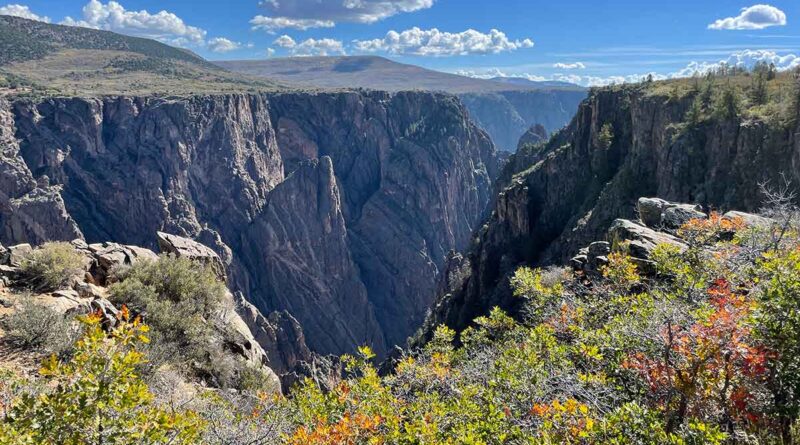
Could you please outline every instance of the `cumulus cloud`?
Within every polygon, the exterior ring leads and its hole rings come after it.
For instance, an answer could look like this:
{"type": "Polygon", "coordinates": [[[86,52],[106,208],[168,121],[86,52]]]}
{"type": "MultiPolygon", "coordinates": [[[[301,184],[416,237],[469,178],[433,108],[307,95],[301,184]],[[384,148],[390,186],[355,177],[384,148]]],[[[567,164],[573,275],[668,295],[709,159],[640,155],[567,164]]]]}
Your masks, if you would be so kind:
{"type": "Polygon", "coordinates": [[[256,30],[264,30],[270,33],[275,33],[276,30],[289,28],[303,31],[313,28],[331,28],[335,26],[335,22],[330,20],[308,19],[299,19],[284,17],[269,17],[261,15],[257,15],[250,20],[251,29],[256,30]]]}
{"type": "Polygon", "coordinates": [[[0,15],[6,15],[15,16],[32,20],[34,20],[48,23],[52,20],[46,16],[41,16],[36,14],[32,12],[28,6],[17,4],[9,4],[4,6],[0,7],[0,15]]]}
{"type": "Polygon", "coordinates": [[[528,73],[518,73],[510,74],[498,68],[488,68],[480,71],[470,70],[458,70],[453,72],[453,74],[469,77],[482,79],[505,78],[521,78],[533,81],[545,81],[550,79],[546,77],[528,73]]]}
{"type": "Polygon", "coordinates": [[[527,73],[518,73],[510,74],[497,68],[484,69],[479,71],[465,70],[456,71],[455,74],[484,79],[496,77],[520,77],[538,81],[561,81],[589,87],[641,82],[651,76],[655,80],[690,77],[715,71],[724,66],[730,67],[753,68],[757,63],[762,62],[775,65],[777,70],[784,71],[800,68],[800,54],[782,54],[769,50],[741,50],[733,53],[721,60],[714,62],[704,62],[692,61],[683,68],[667,74],[652,72],[636,74],[604,76],[582,75],[570,73],[555,73],[549,76],[543,76],[527,73]]]}
{"type": "Polygon", "coordinates": [[[773,6],[765,4],[758,4],[747,8],[743,8],[738,16],[720,19],[708,25],[708,29],[719,30],[758,30],[773,26],[784,26],[787,22],[786,14],[781,10],[773,6]]]}
{"type": "Polygon", "coordinates": [[[714,62],[691,62],[684,68],[672,74],[671,77],[688,77],[697,74],[705,74],[716,70],[723,66],[747,68],[751,68],[760,62],[775,65],[776,69],[780,71],[785,71],[800,67],[800,55],[794,54],[779,54],[774,51],[768,50],[742,50],[734,53],[724,59],[714,62]]]}
{"type": "Polygon", "coordinates": [[[252,44],[242,45],[244,44],[222,37],[216,37],[208,40],[207,44],[207,48],[211,51],[217,53],[222,53],[234,51],[240,49],[244,47],[252,47],[252,44]]]}
{"type": "Polygon", "coordinates": [[[293,55],[298,56],[326,56],[332,54],[338,54],[342,55],[346,54],[343,44],[341,41],[328,38],[318,39],[309,38],[301,42],[297,42],[291,37],[287,35],[282,35],[273,42],[274,45],[287,50],[293,55]]]}
{"type": "Polygon", "coordinates": [[[338,22],[373,23],[400,13],[412,12],[432,7],[435,0],[277,0],[263,0],[260,5],[267,11],[268,15],[259,15],[250,20],[254,28],[272,31],[277,29],[288,28],[303,30],[311,28],[332,27],[338,22]]]}
{"type": "Polygon", "coordinates": [[[121,4],[115,1],[104,3],[98,0],[90,0],[82,9],[82,16],[78,18],[67,17],[59,24],[106,30],[128,35],[155,39],[168,44],[179,46],[205,47],[210,51],[220,53],[228,52],[247,47],[252,47],[252,44],[243,44],[224,37],[217,37],[206,40],[207,33],[204,29],[186,24],[182,19],[173,13],[163,10],[156,13],[151,13],[146,10],[134,11],[128,10],[121,4]]]}
{"type": "Polygon", "coordinates": [[[388,32],[384,38],[368,40],[354,40],[354,46],[356,50],[364,52],[374,52],[381,51],[393,54],[410,54],[424,56],[449,56],[475,54],[492,54],[520,49],[534,47],[534,42],[530,39],[516,40],[512,41],[501,31],[493,29],[488,33],[484,33],[471,29],[457,33],[443,32],[435,28],[425,30],[415,27],[398,33],[393,30],[388,32]]]}
{"type": "Polygon", "coordinates": [[[181,18],[174,14],[164,10],[153,14],[145,10],[135,11],[126,10],[121,4],[113,1],[104,4],[97,0],[91,0],[82,8],[82,19],[65,18],[62,24],[74,26],[80,26],[113,31],[125,34],[145,37],[182,45],[190,43],[197,44],[205,43],[206,31],[200,28],[187,25],[181,18]]]}
{"type": "Polygon", "coordinates": [[[585,69],[586,67],[584,63],[580,62],[575,62],[573,63],[555,63],[553,66],[554,68],[568,70],[585,69]]]}

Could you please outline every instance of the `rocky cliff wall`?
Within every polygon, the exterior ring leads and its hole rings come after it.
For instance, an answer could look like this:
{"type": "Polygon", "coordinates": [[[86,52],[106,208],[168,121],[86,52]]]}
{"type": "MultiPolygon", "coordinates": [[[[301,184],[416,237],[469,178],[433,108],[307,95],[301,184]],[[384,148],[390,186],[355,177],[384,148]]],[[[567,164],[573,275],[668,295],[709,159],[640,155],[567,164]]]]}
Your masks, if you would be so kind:
{"type": "Polygon", "coordinates": [[[212,247],[226,264],[230,284],[265,313],[285,310],[305,328],[305,341],[316,352],[340,354],[366,342],[383,354],[392,344],[400,344],[422,321],[447,251],[465,247],[489,200],[491,180],[496,174],[494,148],[485,133],[472,124],[460,103],[450,96],[422,93],[335,92],[204,96],[187,98],[104,97],[6,101],[0,104],[1,178],[0,213],[0,242],[9,244],[81,237],[90,242],[104,240],[154,247],[156,230],[192,238],[212,247]]]}
{"type": "Polygon", "coordinates": [[[563,263],[583,245],[602,238],[615,218],[634,218],[636,199],[645,194],[673,201],[697,203],[707,208],[735,208],[749,211],[758,209],[763,201],[760,183],[782,184],[781,173],[796,184],[800,181],[800,145],[798,124],[750,117],[723,119],[712,117],[694,125],[684,122],[686,113],[695,98],[691,94],[676,98],[652,93],[642,86],[597,89],[580,106],[577,114],[568,127],[534,152],[521,152],[512,157],[498,183],[499,191],[492,214],[466,255],[454,256],[448,266],[437,303],[421,334],[423,339],[430,335],[434,326],[444,323],[459,330],[496,305],[513,310],[515,303],[508,290],[508,276],[521,264],[563,263]],[[600,135],[604,125],[611,130],[611,140],[600,135]]]}

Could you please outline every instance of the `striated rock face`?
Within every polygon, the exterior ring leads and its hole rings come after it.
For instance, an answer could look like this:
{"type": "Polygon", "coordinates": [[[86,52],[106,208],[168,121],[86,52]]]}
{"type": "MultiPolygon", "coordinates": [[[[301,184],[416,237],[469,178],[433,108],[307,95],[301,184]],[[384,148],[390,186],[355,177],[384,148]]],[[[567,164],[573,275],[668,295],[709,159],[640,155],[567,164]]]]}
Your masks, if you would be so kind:
{"type": "MultiPolygon", "coordinates": [[[[423,339],[436,324],[445,323],[459,330],[494,306],[512,308],[514,304],[508,288],[508,277],[520,264],[540,264],[563,263],[591,241],[603,239],[615,218],[634,219],[639,196],[653,196],[676,202],[700,204],[704,208],[736,208],[749,211],[760,207],[763,198],[758,185],[765,181],[781,184],[781,172],[796,184],[800,178],[800,142],[796,136],[800,129],[758,120],[710,120],[692,129],[680,125],[694,98],[690,95],[677,100],[653,93],[640,86],[596,90],[581,104],[577,115],[565,130],[555,135],[541,151],[520,154],[511,159],[501,177],[501,188],[488,223],[476,235],[477,240],[461,263],[470,265],[455,284],[443,291],[426,326],[423,339]],[[607,124],[614,130],[611,142],[600,140],[600,129],[607,124]]],[[[700,213],[694,205],[665,205],[662,201],[644,205],[646,222],[667,228],[700,213]]]]}
{"type": "MultiPolygon", "coordinates": [[[[424,319],[425,311],[432,301],[437,278],[448,252],[465,247],[473,230],[477,227],[490,196],[491,180],[496,173],[494,148],[487,136],[470,122],[464,109],[454,97],[430,93],[369,93],[282,94],[271,97],[274,124],[287,171],[303,159],[330,156],[341,196],[341,210],[347,230],[347,244],[360,275],[386,345],[402,344],[424,319]]],[[[359,287],[354,287],[348,292],[352,301],[358,301],[359,287]]],[[[365,306],[361,324],[372,323],[365,306]]],[[[301,321],[310,341],[312,336],[301,316],[293,313],[301,321]]]]}
{"type": "Polygon", "coordinates": [[[284,309],[295,315],[307,334],[309,343],[313,350],[329,353],[348,350],[355,345],[368,344],[382,354],[386,346],[365,287],[360,279],[359,272],[349,250],[349,242],[337,183],[330,157],[323,157],[318,160],[304,162],[270,194],[267,207],[242,236],[251,241],[244,245],[240,254],[247,270],[254,272],[249,281],[250,299],[259,307],[284,309]]]}
{"type": "Polygon", "coordinates": [[[30,243],[37,244],[52,238],[61,239],[70,239],[83,237],[76,223],[66,210],[61,194],[61,188],[50,184],[46,176],[34,176],[21,154],[19,144],[15,137],[15,118],[11,109],[12,105],[4,99],[0,98],[0,239],[11,244],[22,243],[30,243]]]}
{"type": "MultiPolygon", "coordinates": [[[[189,238],[210,247],[219,257],[233,291],[239,291],[264,314],[287,312],[271,326],[285,326],[286,336],[266,335],[260,338],[300,343],[321,354],[340,354],[366,342],[382,354],[393,344],[402,344],[423,319],[448,251],[464,248],[486,209],[496,168],[496,153],[487,135],[472,124],[457,98],[427,93],[334,92],[317,93],[236,94],[182,98],[130,97],[50,98],[35,102],[23,100],[0,103],[0,191],[0,242],[9,245],[81,238],[90,244],[108,240],[124,245],[179,249],[162,234],[159,244],[155,232],[189,238]],[[293,329],[297,319],[304,331],[293,329]]],[[[275,353],[289,370],[292,356],[304,356],[303,348],[286,345],[286,353],[275,353]]],[[[113,247],[108,255],[122,254],[113,247]]]]}

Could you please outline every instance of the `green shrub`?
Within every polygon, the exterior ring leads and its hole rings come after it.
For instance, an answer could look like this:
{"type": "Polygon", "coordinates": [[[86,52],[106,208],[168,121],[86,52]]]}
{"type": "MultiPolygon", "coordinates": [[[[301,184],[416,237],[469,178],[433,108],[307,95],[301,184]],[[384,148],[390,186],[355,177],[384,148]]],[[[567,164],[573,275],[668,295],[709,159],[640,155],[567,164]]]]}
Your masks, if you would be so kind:
{"type": "Polygon", "coordinates": [[[64,242],[50,242],[34,250],[24,258],[20,267],[22,275],[34,289],[41,291],[50,291],[57,290],[67,285],[71,279],[81,276],[84,272],[84,258],[71,244],[64,242]]]}
{"type": "Polygon", "coordinates": [[[0,445],[42,444],[78,445],[83,444],[199,444],[203,423],[195,413],[172,409],[165,409],[155,404],[153,395],[136,371],[144,358],[136,348],[147,340],[147,327],[137,321],[129,323],[123,314],[121,322],[110,334],[103,330],[98,316],[87,317],[85,333],[76,345],[75,353],[69,361],[60,362],[53,356],[44,362],[39,372],[43,384],[36,390],[26,391],[13,397],[0,411],[0,445]]]}
{"type": "Polygon", "coordinates": [[[24,299],[22,305],[14,312],[2,319],[1,325],[6,332],[6,337],[11,344],[19,348],[62,355],[71,348],[78,334],[78,330],[73,322],[63,315],[50,308],[34,302],[29,297],[24,299]]]}
{"type": "Polygon", "coordinates": [[[219,314],[225,309],[225,285],[219,282],[211,269],[189,259],[163,255],[156,261],[144,261],[116,272],[118,281],[110,287],[110,300],[117,306],[125,305],[135,313],[140,313],[152,330],[153,344],[145,349],[152,360],[147,369],[152,372],[165,363],[176,364],[218,387],[239,387],[239,377],[244,371],[245,363],[226,348],[226,341],[233,340],[219,314]]]}
{"type": "Polygon", "coordinates": [[[613,143],[614,139],[614,131],[612,123],[605,123],[602,127],[598,136],[599,149],[608,150],[613,143]]]}

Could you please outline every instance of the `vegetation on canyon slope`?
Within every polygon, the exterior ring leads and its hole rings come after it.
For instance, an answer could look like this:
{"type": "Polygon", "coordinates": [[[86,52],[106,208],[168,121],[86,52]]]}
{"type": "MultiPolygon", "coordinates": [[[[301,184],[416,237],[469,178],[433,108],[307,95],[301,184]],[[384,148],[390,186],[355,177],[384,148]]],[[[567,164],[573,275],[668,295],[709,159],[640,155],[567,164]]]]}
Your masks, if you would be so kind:
{"type": "MultiPolygon", "coordinates": [[[[294,388],[288,398],[263,391],[242,371],[239,385],[207,367],[218,364],[209,348],[225,340],[214,330],[197,329],[219,309],[221,286],[189,262],[146,264],[120,275],[121,282],[112,288],[112,300],[148,314],[149,328],[123,309],[116,328],[103,328],[95,315],[82,320],[81,337],[68,352],[46,359],[37,377],[27,378],[6,374],[0,382],[0,444],[165,443],[278,443],[301,444],[412,443],[651,444],[800,443],[800,236],[800,221],[791,196],[777,196],[769,213],[770,224],[746,226],[742,220],[712,217],[690,221],[676,232],[689,247],[657,246],[650,265],[636,262],[618,245],[598,277],[557,268],[543,269],[519,268],[512,281],[515,297],[525,302],[521,314],[492,311],[460,334],[441,326],[426,347],[400,356],[392,373],[381,376],[367,347],[344,359],[345,375],[325,390],[310,378],[294,388]],[[190,351],[175,355],[197,381],[240,390],[210,389],[174,378],[175,362],[164,361],[159,342],[172,351],[190,351]]],[[[763,73],[769,101],[761,105],[759,74],[735,77],[703,102],[702,79],[656,84],[679,97],[684,86],[698,95],[686,118],[688,123],[774,109],[784,119],[796,119],[796,97],[782,93],[788,74],[771,78],[769,69],[763,73]]],[[[58,281],[64,275],[50,267],[30,270],[58,281]]],[[[720,77],[705,80],[719,86],[720,77]]]]}
{"type": "Polygon", "coordinates": [[[84,332],[69,360],[47,359],[35,379],[4,379],[2,385],[0,443],[264,443],[317,444],[362,443],[709,443],[791,443],[799,439],[800,369],[800,237],[796,208],[782,200],[770,224],[745,226],[744,221],[716,216],[688,221],[677,233],[689,246],[682,250],[666,244],[656,247],[649,275],[621,249],[615,249],[601,275],[591,276],[560,269],[519,269],[511,281],[517,298],[525,300],[524,311],[513,318],[499,310],[475,320],[474,326],[459,334],[441,326],[428,346],[399,358],[392,374],[382,377],[370,362],[372,352],[363,347],[356,356],[344,356],[346,375],[327,392],[308,379],[286,398],[255,391],[232,392],[194,388],[194,395],[178,401],[162,387],[144,383],[148,329],[123,310],[118,327],[106,332],[95,317],[84,319],[84,332]]]}

